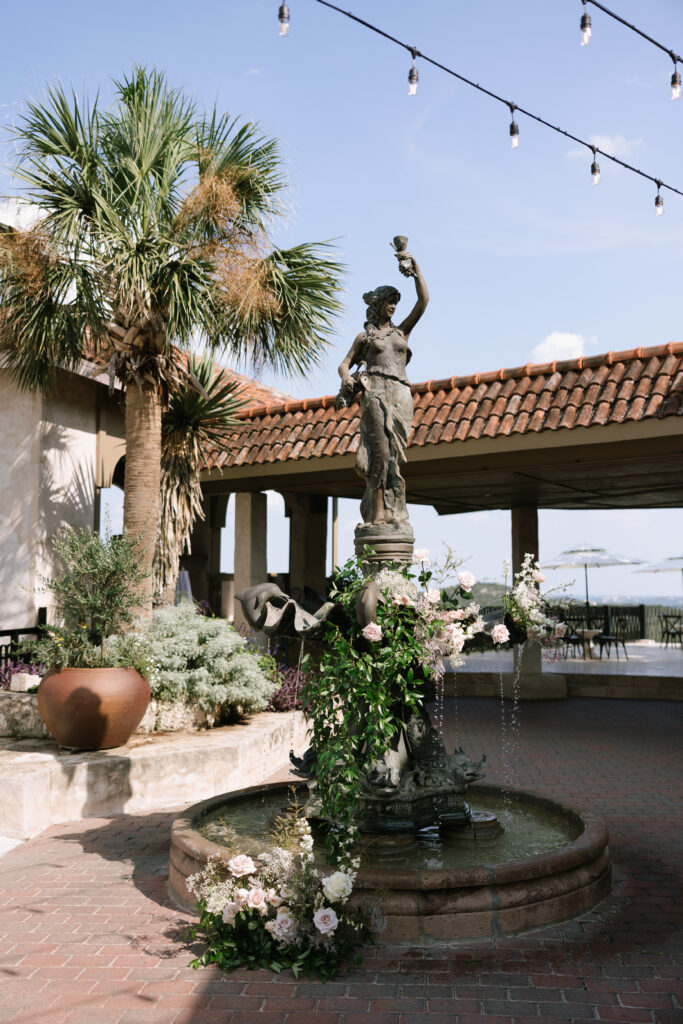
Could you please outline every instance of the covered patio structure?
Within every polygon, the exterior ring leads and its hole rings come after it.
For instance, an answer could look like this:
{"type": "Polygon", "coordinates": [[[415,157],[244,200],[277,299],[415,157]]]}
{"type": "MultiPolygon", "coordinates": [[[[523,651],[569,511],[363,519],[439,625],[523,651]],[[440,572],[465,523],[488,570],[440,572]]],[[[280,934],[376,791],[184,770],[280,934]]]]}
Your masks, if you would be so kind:
{"type": "MultiPolygon", "coordinates": [[[[414,416],[405,472],[408,502],[431,505],[441,514],[510,508],[513,564],[517,569],[526,551],[538,555],[538,509],[617,509],[681,507],[683,496],[683,341],[664,345],[412,384],[414,416]]],[[[329,396],[249,406],[232,436],[230,453],[211,453],[201,480],[209,514],[193,538],[193,555],[188,562],[195,594],[207,592],[219,566],[219,541],[229,494],[236,494],[235,589],[266,578],[266,489],[282,493],[290,520],[289,586],[292,592],[324,592],[328,497],[360,498],[363,486],[353,470],[359,434],[359,406],[337,410],[334,396],[329,396]]],[[[548,676],[541,682],[540,651],[525,651],[526,688],[550,697],[548,676]]]]}

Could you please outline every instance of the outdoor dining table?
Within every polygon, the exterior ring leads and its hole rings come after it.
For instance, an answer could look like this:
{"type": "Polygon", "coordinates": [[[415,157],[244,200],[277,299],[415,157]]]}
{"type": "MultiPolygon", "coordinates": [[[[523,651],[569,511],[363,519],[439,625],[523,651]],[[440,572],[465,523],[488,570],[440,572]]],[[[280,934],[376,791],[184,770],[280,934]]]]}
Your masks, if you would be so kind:
{"type": "Polygon", "coordinates": [[[601,629],[586,629],[579,629],[577,632],[581,638],[583,645],[583,659],[593,659],[593,641],[596,636],[604,631],[601,629]]]}

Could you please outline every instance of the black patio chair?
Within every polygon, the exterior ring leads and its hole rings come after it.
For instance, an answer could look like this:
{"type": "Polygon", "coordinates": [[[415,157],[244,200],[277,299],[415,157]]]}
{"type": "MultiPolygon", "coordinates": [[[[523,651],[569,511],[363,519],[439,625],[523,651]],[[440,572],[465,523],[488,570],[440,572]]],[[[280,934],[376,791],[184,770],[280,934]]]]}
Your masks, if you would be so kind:
{"type": "Polygon", "coordinates": [[[661,635],[660,639],[661,645],[668,648],[669,644],[679,644],[683,649],[683,627],[680,614],[661,614],[659,616],[661,635]]]}
{"type": "Polygon", "coordinates": [[[584,641],[583,640],[583,630],[585,627],[585,619],[582,615],[577,616],[567,615],[564,619],[564,623],[567,627],[567,631],[564,637],[563,658],[568,659],[570,652],[573,659],[577,657],[577,651],[580,652],[579,656],[583,656],[584,641]]]}
{"type": "Polygon", "coordinates": [[[626,660],[629,660],[625,644],[627,633],[628,623],[626,618],[619,617],[614,620],[614,627],[611,633],[604,632],[595,637],[595,642],[598,645],[600,653],[600,659],[602,659],[604,649],[607,648],[607,657],[610,657],[612,645],[614,646],[617,659],[619,661],[619,644],[623,650],[626,660]]]}

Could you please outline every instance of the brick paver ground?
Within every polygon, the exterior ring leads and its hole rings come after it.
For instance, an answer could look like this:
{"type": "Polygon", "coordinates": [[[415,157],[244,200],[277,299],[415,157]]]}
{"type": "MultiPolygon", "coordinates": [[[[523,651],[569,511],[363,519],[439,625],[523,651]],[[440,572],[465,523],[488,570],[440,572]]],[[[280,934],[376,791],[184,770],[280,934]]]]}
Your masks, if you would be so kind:
{"type": "MultiPolygon", "coordinates": [[[[592,912],[568,924],[498,941],[429,949],[369,948],[362,966],[328,985],[296,980],[289,973],[193,971],[187,966],[191,953],[182,940],[188,916],[178,912],[166,897],[166,859],[172,812],[86,820],[50,828],[39,837],[7,854],[0,863],[0,1021],[21,1024],[322,1024],[439,1024],[597,1021],[660,1024],[683,1024],[682,953],[683,887],[680,861],[682,824],[680,779],[682,704],[663,702],[577,700],[523,704],[519,733],[507,726],[517,784],[603,814],[610,828],[614,875],[613,894],[592,912]]],[[[502,780],[500,705],[494,701],[469,699],[458,702],[458,739],[472,755],[488,751],[488,781],[502,780]]],[[[456,724],[453,704],[447,701],[446,722],[452,741],[456,724]]]]}

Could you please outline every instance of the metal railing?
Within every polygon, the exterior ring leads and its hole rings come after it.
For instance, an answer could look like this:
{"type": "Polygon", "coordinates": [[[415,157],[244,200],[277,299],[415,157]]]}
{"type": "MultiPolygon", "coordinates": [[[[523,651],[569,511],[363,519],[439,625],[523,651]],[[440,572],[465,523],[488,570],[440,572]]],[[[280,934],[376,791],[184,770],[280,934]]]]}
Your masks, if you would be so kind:
{"type": "Polygon", "coordinates": [[[40,634],[40,630],[36,627],[30,627],[22,629],[0,629],[0,669],[5,669],[8,665],[16,663],[21,657],[19,650],[25,640],[32,638],[37,638],[40,634]]]}

